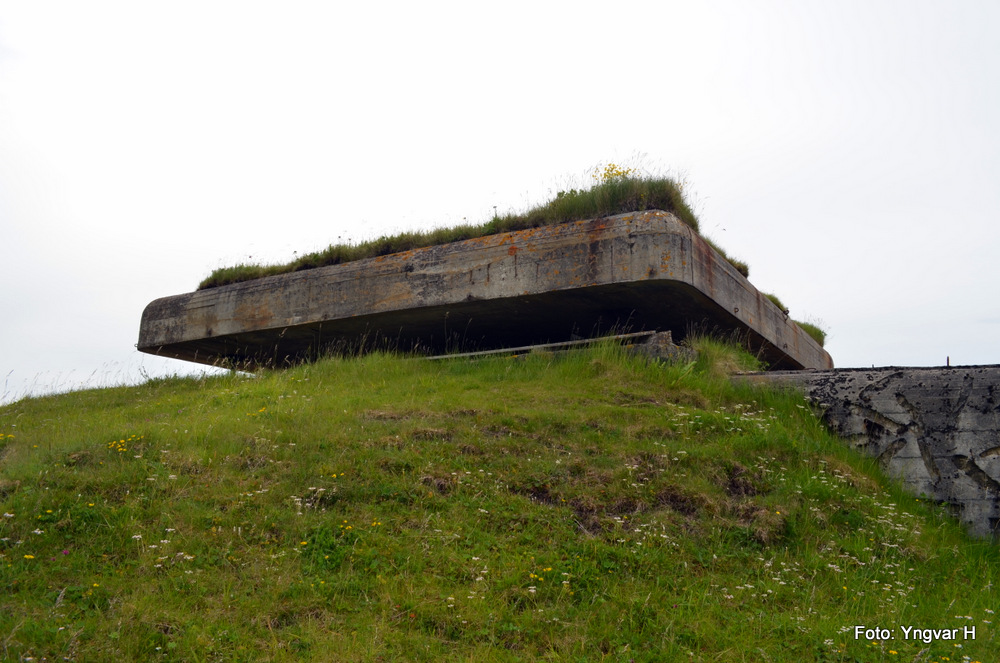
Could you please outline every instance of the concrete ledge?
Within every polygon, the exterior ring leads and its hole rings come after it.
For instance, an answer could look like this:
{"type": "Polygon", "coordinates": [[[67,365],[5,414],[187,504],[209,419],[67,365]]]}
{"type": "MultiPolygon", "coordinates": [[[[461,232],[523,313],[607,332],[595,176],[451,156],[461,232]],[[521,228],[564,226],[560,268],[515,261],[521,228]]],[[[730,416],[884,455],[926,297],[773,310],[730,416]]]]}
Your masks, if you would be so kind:
{"type": "Polygon", "coordinates": [[[277,364],[301,360],[332,350],[389,345],[398,349],[431,352],[486,349],[562,341],[617,332],[649,330],[671,331],[679,341],[694,327],[746,334],[752,347],[775,369],[832,368],[830,356],[693,231],[671,214],[654,210],[496,235],[209,289],[155,300],[143,312],[137,348],[143,352],[210,364],[277,364]]]}

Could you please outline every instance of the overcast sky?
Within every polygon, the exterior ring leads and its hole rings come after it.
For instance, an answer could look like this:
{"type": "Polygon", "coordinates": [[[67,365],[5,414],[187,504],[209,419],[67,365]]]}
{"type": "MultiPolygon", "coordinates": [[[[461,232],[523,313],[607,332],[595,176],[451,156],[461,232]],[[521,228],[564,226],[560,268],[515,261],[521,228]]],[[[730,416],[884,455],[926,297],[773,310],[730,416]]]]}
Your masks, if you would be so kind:
{"type": "Polygon", "coordinates": [[[682,178],[705,234],[751,265],[751,282],[780,296],[795,318],[818,322],[829,332],[827,347],[837,366],[1000,364],[1000,257],[1000,3],[994,1],[570,2],[439,3],[227,2],[50,2],[6,0],[0,9],[0,394],[4,401],[31,393],[141,380],[141,376],[203,370],[196,365],[141,355],[135,349],[142,308],[154,298],[191,291],[214,268],[242,261],[280,262],[339,240],[365,240],[390,232],[488,220],[493,211],[520,211],[588,178],[588,170],[611,160],[682,178]]]}

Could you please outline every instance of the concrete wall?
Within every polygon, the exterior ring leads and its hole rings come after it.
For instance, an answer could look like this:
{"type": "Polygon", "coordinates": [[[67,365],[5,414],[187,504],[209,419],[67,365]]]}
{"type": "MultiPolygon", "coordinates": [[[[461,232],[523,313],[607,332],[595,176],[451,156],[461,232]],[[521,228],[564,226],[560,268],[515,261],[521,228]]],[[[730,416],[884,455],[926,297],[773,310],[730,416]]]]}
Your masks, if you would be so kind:
{"type": "Polygon", "coordinates": [[[1000,524],[1000,366],[973,366],[969,367],[846,369],[823,371],[778,372],[753,376],[751,380],[790,385],[804,390],[812,401],[822,408],[826,424],[860,450],[879,459],[889,475],[902,480],[910,492],[952,504],[972,535],[997,538],[1000,524]]]}

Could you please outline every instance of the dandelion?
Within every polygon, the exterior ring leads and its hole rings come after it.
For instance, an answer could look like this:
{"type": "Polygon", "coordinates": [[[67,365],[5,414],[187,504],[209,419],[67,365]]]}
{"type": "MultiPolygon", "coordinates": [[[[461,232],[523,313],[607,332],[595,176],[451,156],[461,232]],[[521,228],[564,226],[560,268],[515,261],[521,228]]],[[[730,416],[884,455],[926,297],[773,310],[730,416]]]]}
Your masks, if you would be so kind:
{"type": "Polygon", "coordinates": [[[25,558],[23,559],[34,559],[34,556],[29,554],[25,554],[23,557],[25,558]]]}

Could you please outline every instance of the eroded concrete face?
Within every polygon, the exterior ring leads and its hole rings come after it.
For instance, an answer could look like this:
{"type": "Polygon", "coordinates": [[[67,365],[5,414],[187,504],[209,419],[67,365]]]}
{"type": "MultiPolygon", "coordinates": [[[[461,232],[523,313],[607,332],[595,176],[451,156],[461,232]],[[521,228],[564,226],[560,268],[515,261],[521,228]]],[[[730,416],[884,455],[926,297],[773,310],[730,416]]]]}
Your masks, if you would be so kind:
{"type": "Polygon", "coordinates": [[[849,369],[759,375],[749,379],[799,387],[824,411],[823,418],[833,430],[863,452],[877,458],[889,475],[901,480],[910,492],[954,505],[973,536],[998,537],[1000,524],[1000,366],[978,366],[970,367],[849,369]]]}
{"type": "Polygon", "coordinates": [[[830,356],[687,226],[666,212],[648,211],[502,234],[246,282],[155,300],[143,312],[138,347],[144,352],[210,364],[249,365],[300,361],[325,352],[385,346],[434,353],[518,346],[641,330],[671,331],[679,341],[693,328],[744,333],[772,368],[832,368],[830,356]]]}

